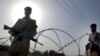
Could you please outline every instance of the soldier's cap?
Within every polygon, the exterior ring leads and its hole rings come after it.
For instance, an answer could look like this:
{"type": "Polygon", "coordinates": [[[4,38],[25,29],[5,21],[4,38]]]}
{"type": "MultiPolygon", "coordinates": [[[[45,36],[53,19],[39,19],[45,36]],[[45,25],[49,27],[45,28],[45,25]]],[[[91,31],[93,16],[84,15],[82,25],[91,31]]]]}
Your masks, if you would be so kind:
{"type": "Polygon", "coordinates": [[[90,25],[91,29],[92,27],[96,27],[98,26],[94,23],[90,25]]]}
{"type": "Polygon", "coordinates": [[[23,9],[26,10],[32,11],[32,8],[28,6],[23,9]]]}

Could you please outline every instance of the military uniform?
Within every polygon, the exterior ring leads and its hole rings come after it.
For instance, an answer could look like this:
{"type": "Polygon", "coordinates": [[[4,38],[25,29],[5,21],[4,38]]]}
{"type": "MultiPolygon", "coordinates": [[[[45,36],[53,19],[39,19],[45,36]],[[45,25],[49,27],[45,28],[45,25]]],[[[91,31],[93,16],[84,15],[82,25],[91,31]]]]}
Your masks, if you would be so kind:
{"type": "Polygon", "coordinates": [[[98,32],[97,32],[94,34],[91,33],[89,36],[89,40],[91,44],[90,45],[90,56],[100,56],[99,52],[100,54],[100,33],[98,32]]]}
{"type": "Polygon", "coordinates": [[[18,19],[18,21],[16,23],[12,28],[14,31],[16,35],[13,40],[12,44],[11,45],[10,52],[10,56],[27,56],[28,54],[30,44],[30,40],[34,35],[35,37],[37,30],[36,32],[37,24],[36,26],[36,21],[32,19],[31,18],[27,19],[25,17],[21,19],[18,19]]]}

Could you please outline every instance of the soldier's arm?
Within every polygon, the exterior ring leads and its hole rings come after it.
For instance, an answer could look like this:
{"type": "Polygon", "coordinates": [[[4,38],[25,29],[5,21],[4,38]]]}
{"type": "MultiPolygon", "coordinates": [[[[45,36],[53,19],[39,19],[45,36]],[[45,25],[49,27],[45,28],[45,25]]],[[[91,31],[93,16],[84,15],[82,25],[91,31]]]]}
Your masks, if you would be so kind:
{"type": "Polygon", "coordinates": [[[88,41],[92,41],[90,39],[91,37],[89,33],[89,37],[88,41]]]}
{"type": "Polygon", "coordinates": [[[31,30],[33,33],[33,37],[32,36],[31,40],[37,42],[38,40],[33,38],[36,34],[37,32],[37,26],[36,21],[35,19],[33,25],[32,23],[32,28],[31,29],[33,30],[31,30]]]}
{"type": "Polygon", "coordinates": [[[14,26],[12,27],[13,29],[18,27],[20,25],[21,19],[18,19],[14,26]]]}
{"type": "Polygon", "coordinates": [[[32,33],[33,31],[33,35],[36,35],[37,31],[37,27],[36,20],[35,20],[31,23],[33,23],[31,27],[32,27],[31,30],[32,33]]]}
{"type": "Polygon", "coordinates": [[[7,31],[13,36],[17,35],[16,34],[16,29],[20,23],[20,19],[18,19],[18,20],[13,27],[12,26],[10,31],[7,31]]]}

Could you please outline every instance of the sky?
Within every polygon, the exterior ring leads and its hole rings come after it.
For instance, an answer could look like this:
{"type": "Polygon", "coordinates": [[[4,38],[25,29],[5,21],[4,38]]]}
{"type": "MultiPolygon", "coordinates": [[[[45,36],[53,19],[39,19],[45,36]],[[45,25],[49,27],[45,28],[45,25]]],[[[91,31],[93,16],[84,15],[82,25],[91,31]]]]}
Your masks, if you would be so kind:
{"type": "MultiPolygon", "coordinates": [[[[23,17],[25,15],[21,15],[24,14],[23,10],[24,6],[32,6],[33,10],[32,15],[32,19],[35,19],[37,23],[38,27],[37,31],[39,31],[50,28],[55,28],[60,29],[68,33],[74,37],[74,39],[76,39],[83,35],[87,33],[91,33],[90,28],[89,29],[90,24],[95,23],[97,24],[97,31],[100,32],[100,18],[99,20],[100,16],[99,17],[100,13],[100,5],[99,7],[100,3],[100,0],[0,0],[0,38],[4,37],[9,36],[9,35],[6,30],[3,29],[4,24],[11,26],[13,26],[18,19],[23,17]]],[[[39,42],[43,43],[45,45],[43,46],[37,45],[37,50],[43,51],[47,50],[51,50],[52,49],[57,50],[59,49],[53,42],[42,36],[39,37],[39,42]]],[[[72,43],[72,44],[65,48],[64,49],[64,53],[67,55],[74,54],[78,54],[78,49],[76,44],[74,43],[72,43]]],[[[60,31],[56,31],[58,34],[60,38],[60,40],[62,44],[62,46],[63,46],[72,41],[73,41],[69,36],[60,31]]],[[[84,54],[85,52],[85,46],[88,41],[88,36],[87,36],[81,39],[81,41],[80,50],[81,48],[81,54],[84,54]]],[[[58,40],[55,33],[51,31],[46,31],[42,34],[46,35],[55,41],[59,44],[58,40]]],[[[31,42],[31,46],[33,49],[34,45],[33,42],[31,42]]],[[[80,42],[78,41],[77,41],[78,43],[80,42]]]]}

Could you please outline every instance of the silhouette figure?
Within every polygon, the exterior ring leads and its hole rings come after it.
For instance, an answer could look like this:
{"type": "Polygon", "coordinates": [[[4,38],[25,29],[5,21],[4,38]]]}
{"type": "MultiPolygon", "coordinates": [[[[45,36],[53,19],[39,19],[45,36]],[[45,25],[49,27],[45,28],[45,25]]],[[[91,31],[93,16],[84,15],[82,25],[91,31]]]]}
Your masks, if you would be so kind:
{"type": "Polygon", "coordinates": [[[92,32],[89,36],[89,42],[86,47],[86,51],[88,49],[90,49],[90,54],[88,55],[93,56],[100,56],[100,33],[96,31],[97,27],[97,25],[96,24],[92,24],[90,25],[91,31],[92,32]]]}
{"type": "Polygon", "coordinates": [[[25,12],[25,17],[21,18],[23,19],[18,19],[18,20],[14,26],[10,29],[9,33],[13,36],[14,36],[14,38],[10,48],[10,51],[9,56],[28,56],[29,50],[30,40],[32,40],[36,42],[37,42],[37,39],[32,38],[36,35],[37,31],[36,28],[37,30],[36,20],[30,18],[31,12],[32,11],[31,7],[26,7],[24,8],[25,12]]]}

